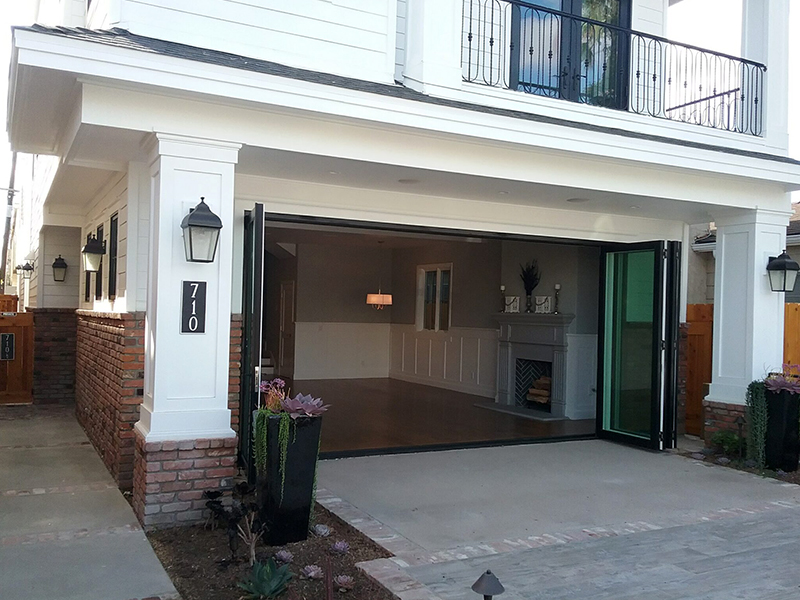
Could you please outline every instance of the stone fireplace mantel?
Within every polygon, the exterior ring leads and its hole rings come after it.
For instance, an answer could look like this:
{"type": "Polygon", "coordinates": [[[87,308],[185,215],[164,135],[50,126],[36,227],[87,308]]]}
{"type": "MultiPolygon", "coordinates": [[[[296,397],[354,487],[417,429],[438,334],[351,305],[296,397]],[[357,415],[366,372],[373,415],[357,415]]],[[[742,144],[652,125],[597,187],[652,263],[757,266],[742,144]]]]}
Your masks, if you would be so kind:
{"type": "Polygon", "coordinates": [[[566,373],[567,331],[576,315],[568,314],[503,313],[494,316],[500,327],[498,366],[498,395],[497,400],[500,404],[515,405],[515,391],[516,363],[517,359],[550,362],[552,367],[551,416],[564,418],[566,410],[566,373]]]}

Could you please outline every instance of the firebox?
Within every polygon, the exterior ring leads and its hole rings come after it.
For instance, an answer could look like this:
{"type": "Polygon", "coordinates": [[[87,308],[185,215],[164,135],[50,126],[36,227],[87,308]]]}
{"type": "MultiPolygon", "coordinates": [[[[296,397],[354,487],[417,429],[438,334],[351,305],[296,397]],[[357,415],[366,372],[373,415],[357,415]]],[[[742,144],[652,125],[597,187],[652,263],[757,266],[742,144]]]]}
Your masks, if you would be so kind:
{"type": "Polygon", "coordinates": [[[515,365],[515,404],[520,407],[533,408],[550,412],[551,408],[552,368],[552,362],[517,358],[515,365]]]}

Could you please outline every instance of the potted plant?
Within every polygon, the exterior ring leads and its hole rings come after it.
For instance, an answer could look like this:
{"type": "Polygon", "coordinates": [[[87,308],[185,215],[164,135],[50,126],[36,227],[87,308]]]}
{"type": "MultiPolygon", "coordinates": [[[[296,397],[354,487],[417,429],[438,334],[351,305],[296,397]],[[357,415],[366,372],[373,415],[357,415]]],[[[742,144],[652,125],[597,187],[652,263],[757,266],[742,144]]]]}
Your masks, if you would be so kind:
{"type": "Polygon", "coordinates": [[[526,294],[526,313],[532,313],[532,294],[534,290],[538,285],[540,281],[540,273],[537,260],[535,259],[524,265],[520,264],[520,275],[526,294]]]}
{"type": "Polygon", "coordinates": [[[262,404],[254,414],[254,460],[257,474],[256,497],[259,506],[260,518],[267,528],[265,540],[268,545],[282,545],[306,539],[314,500],[317,464],[320,444],[321,416],[328,408],[321,399],[300,395],[290,397],[284,381],[279,379],[261,383],[262,404]]]}
{"type": "Polygon", "coordinates": [[[797,471],[800,458],[800,365],[784,364],[782,372],[770,374],[764,381],[767,416],[765,440],[765,463],[768,468],[790,472],[797,471]]]}

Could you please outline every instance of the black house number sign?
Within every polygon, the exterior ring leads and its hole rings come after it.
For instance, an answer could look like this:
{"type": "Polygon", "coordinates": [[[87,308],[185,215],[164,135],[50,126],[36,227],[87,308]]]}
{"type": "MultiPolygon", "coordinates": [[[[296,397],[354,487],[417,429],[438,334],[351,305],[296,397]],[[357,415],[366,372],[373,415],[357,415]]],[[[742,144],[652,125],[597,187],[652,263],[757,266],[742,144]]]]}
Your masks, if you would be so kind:
{"type": "Polygon", "coordinates": [[[13,361],[15,357],[15,333],[2,333],[0,336],[0,361],[13,361]]]}
{"type": "Polygon", "coordinates": [[[205,333],[206,321],[206,306],[207,282],[191,281],[184,281],[182,291],[181,333],[200,334],[205,333]]]}

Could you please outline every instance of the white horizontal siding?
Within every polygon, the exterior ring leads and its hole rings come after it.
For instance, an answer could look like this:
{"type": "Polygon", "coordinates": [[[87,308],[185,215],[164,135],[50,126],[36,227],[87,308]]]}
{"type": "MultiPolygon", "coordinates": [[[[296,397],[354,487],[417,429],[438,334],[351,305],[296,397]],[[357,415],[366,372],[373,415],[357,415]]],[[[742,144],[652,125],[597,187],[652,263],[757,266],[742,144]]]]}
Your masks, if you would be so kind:
{"type": "Polygon", "coordinates": [[[666,36],[666,20],[668,5],[668,0],[634,0],[632,8],[632,29],[642,32],[658,36],[666,36]]]}
{"type": "Polygon", "coordinates": [[[407,27],[407,0],[397,0],[397,26],[395,52],[395,81],[402,81],[405,64],[406,35],[407,27]]]}
{"type": "Polygon", "coordinates": [[[292,66],[379,81],[391,81],[394,77],[396,14],[395,0],[265,0],[259,3],[230,0],[122,0],[119,26],[139,34],[276,62],[292,66]]]}

